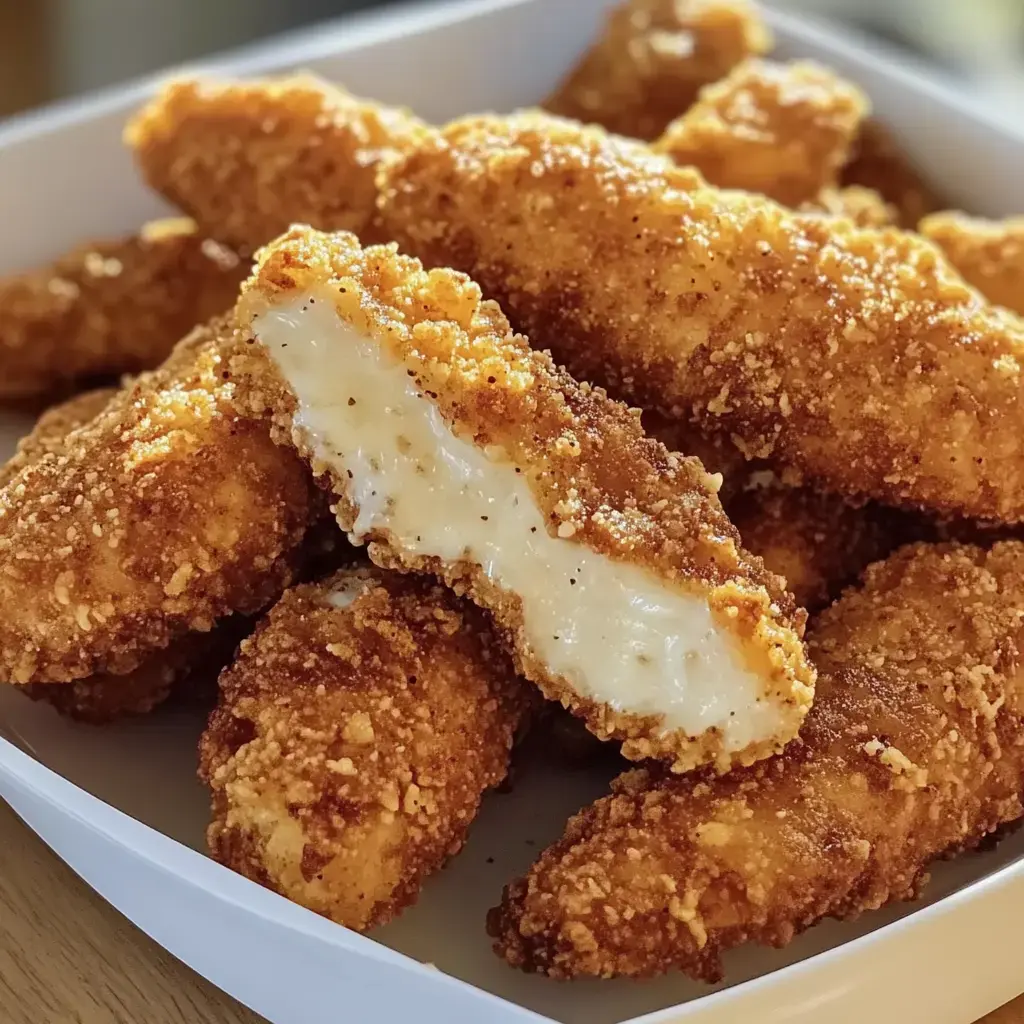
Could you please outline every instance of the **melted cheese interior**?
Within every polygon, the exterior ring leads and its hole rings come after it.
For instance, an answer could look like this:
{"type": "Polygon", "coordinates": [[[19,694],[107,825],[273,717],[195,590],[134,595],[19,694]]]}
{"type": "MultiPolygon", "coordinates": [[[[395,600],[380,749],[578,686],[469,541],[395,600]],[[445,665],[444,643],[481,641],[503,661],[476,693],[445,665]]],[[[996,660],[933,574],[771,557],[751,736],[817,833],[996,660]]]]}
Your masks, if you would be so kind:
{"type": "Polygon", "coordinates": [[[785,709],[743,661],[738,639],[715,623],[705,600],[666,583],[647,569],[598,554],[569,539],[551,536],[525,479],[508,460],[453,434],[434,402],[419,392],[406,367],[374,340],[359,335],[337,313],[329,292],[269,310],[258,319],[256,334],[292,388],[298,404],[295,425],[303,432],[313,455],[348,480],[348,495],[358,512],[350,538],[360,544],[374,531],[386,531],[391,543],[412,554],[477,564],[492,582],[520,598],[527,653],[542,661],[550,675],[563,677],[580,695],[629,713],[663,716],[665,730],[683,730],[692,737],[717,727],[729,753],[777,735],[785,723],[785,709]]]}

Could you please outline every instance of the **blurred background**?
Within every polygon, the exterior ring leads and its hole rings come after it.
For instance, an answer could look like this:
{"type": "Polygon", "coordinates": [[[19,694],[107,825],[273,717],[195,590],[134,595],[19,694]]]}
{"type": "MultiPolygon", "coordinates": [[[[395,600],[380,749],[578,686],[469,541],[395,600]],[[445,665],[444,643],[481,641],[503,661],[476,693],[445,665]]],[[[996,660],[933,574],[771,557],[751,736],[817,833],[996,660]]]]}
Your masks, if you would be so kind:
{"type": "MultiPolygon", "coordinates": [[[[356,10],[383,6],[389,0],[0,0],[0,117],[52,100],[118,82],[180,62],[356,10]]],[[[995,103],[1024,119],[1024,0],[774,0],[775,5],[814,17],[849,23],[950,71],[995,103]]]]}

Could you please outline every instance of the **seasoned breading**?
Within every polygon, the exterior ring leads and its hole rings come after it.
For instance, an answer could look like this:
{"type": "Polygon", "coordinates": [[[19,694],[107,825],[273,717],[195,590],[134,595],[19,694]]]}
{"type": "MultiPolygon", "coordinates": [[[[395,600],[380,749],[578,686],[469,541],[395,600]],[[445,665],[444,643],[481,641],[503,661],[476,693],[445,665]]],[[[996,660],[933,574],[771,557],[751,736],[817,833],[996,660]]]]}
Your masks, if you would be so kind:
{"type": "Polygon", "coordinates": [[[855,579],[870,563],[881,558],[909,539],[922,539],[929,527],[895,509],[874,504],[852,503],[835,494],[816,490],[802,483],[800,475],[762,460],[747,461],[733,442],[719,434],[708,435],[678,420],[667,420],[655,414],[643,414],[644,428],[672,451],[698,457],[708,472],[721,474],[723,479],[719,492],[726,513],[739,532],[744,546],[763,560],[768,570],[783,577],[797,604],[812,613],[838,595],[841,588],[855,579]]]}
{"type": "Polygon", "coordinates": [[[233,252],[199,233],[192,221],[170,218],[145,225],[137,236],[82,246],[44,268],[0,281],[0,400],[48,395],[83,381],[155,368],[167,357],[176,342],[194,326],[230,308],[248,268],[233,252]]]}
{"type": "Polygon", "coordinates": [[[562,839],[543,853],[526,878],[511,885],[490,923],[500,953],[516,966],[557,976],[648,976],[676,967],[708,982],[721,977],[721,953],[746,941],[782,946],[824,916],[847,917],[917,895],[934,858],[972,847],[1003,824],[1020,818],[1024,749],[1024,675],[1020,672],[1024,619],[1024,543],[1007,541],[992,548],[914,545],[869,569],[863,589],[849,592],[819,619],[812,631],[812,649],[821,673],[817,699],[798,740],[778,758],[720,777],[677,779],[651,768],[621,775],[610,794],[572,818],[562,839]]]}
{"type": "Polygon", "coordinates": [[[323,584],[300,586],[286,593],[221,677],[221,698],[200,743],[201,775],[213,791],[213,820],[207,833],[211,852],[222,863],[314,911],[359,931],[384,923],[417,898],[422,883],[461,847],[485,791],[505,778],[513,738],[528,697],[481,612],[428,579],[365,569],[345,570],[323,584]]]}
{"type": "Polygon", "coordinates": [[[578,378],[592,381],[645,409],[701,422],[707,431],[731,435],[749,457],[771,457],[831,491],[980,518],[1024,521],[1024,394],[1021,377],[1024,331],[1020,320],[986,303],[954,273],[932,244],[911,233],[858,229],[848,221],[795,214],[761,197],[705,187],[697,174],[618,141],[597,129],[528,112],[509,118],[472,118],[454,123],[388,172],[381,212],[392,237],[430,266],[450,266],[471,274],[537,347],[546,348],[578,378]]]}
{"type": "Polygon", "coordinates": [[[898,213],[898,223],[906,229],[914,229],[922,217],[947,205],[910,161],[890,132],[881,122],[871,119],[865,123],[855,146],[853,156],[841,174],[842,185],[865,187],[880,194],[898,213]]]}
{"type": "Polygon", "coordinates": [[[755,5],[747,0],[627,0],[609,14],[599,39],[543,105],[553,113],[601,125],[611,131],[640,139],[651,140],[694,101],[701,87],[722,78],[745,57],[768,52],[773,40],[755,5]]]}
{"type": "Polygon", "coordinates": [[[696,102],[668,126],[651,148],[672,158],[678,165],[695,167],[711,185],[760,193],[792,207],[815,199],[823,189],[834,187],[870,103],[858,88],[814,61],[779,62],[749,58],[738,65],[725,78],[703,88],[696,102]]]}
{"type": "Polygon", "coordinates": [[[116,387],[97,389],[80,394],[43,412],[32,431],[19,442],[15,454],[0,467],[0,489],[27,466],[39,462],[45,455],[62,452],[67,436],[74,430],[98,416],[119,391],[116,387]]]}
{"type": "Polygon", "coordinates": [[[803,625],[777,580],[743,550],[715,495],[716,483],[695,460],[680,458],[643,434],[637,415],[589,385],[580,385],[511,331],[501,311],[466,276],[442,269],[426,274],[419,262],[396,254],[393,246],[361,249],[355,236],[296,228],[259,253],[257,273],[239,302],[238,321],[251,326],[254,343],[232,365],[255,415],[270,410],[280,440],[296,445],[336,494],[339,523],[381,564],[435,573],[493,613],[525,675],[582,718],[598,736],[622,739],[626,757],[665,757],[679,770],[711,760],[721,767],[767,755],[794,735],[811,699],[813,679],[799,640],[803,625]]]}
{"type": "Polygon", "coordinates": [[[130,716],[147,714],[169,699],[173,692],[191,679],[197,671],[210,672],[215,679],[218,666],[214,654],[222,650],[226,658],[231,649],[223,650],[219,627],[210,633],[191,633],[177,639],[166,649],[153,654],[137,668],[124,675],[102,674],[68,683],[35,683],[23,687],[23,692],[34,700],[50,704],[62,715],[88,724],[102,725],[130,716]]]}
{"type": "Polygon", "coordinates": [[[163,367],[122,390],[94,419],[70,433],[62,450],[46,452],[7,481],[0,494],[0,678],[9,683],[64,682],[100,674],[130,672],[186,632],[208,632],[219,618],[234,612],[256,612],[279,593],[292,575],[292,555],[318,505],[306,467],[271,441],[266,423],[238,412],[221,353],[235,341],[232,327],[216,321],[185,338],[163,367]]]}
{"type": "Polygon", "coordinates": [[[325,230],[350,230],[371,241],[376,172],[427,129],[409,112],[359,100],[311,75],[298,75],[269,82],[226,82],[183,80],[171,83],[131,120],[124,134],[149,185],[194,217],[213,236],[250,253],[288,228],[293,222],[306,222],[325,230]]]}
{"type": "Polygon", "coordinates": [[[750,487],[726,506],[729,517],[738,530],[745,546],[764,560],[767,568],[785,578],[787,587],[799,605],[812,613],[828,604],[871,563],[885,557],[907,538],[910,526],[898,512],[875,504],[851,505],[838,496],[810,488],[768,483],[764,486],[750,487]]]}
{"type": "Polygon", "coordinates": [[[977,288],[989,301],[1024,315],[1024,217],[1012,217],[997,221],[969,217],[962,213],[946,211],[923,218],[919,226],[920,233],[938,245],[952,264],[968,283],[977,288]]]}
{"type": "Polygon", "coordinates": [[[859,227],[870,228],[883,228],[897,224],[900,217],[895,206],[886,202],[879,192],[862,186],[851,185],[840,188],[825,188],[813,199],[801,204],[799,208],[801,212],[818,213],[847,218],[859,227]]]}

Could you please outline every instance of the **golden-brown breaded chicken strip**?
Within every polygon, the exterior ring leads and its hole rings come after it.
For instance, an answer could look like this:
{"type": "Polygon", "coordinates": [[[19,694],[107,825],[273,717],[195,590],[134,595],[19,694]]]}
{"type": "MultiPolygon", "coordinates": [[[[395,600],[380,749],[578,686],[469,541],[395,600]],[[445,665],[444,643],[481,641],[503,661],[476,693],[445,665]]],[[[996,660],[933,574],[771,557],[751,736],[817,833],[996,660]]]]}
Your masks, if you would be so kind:
{"type": "Polygon", "coordinates": [[[250,252],[287,229],[293,222],[305,222],[326,230],[351,230],[370,241],[375,198],[375,177],[380,165],[393,159],[427,129],[409,112],[359,100],[312,75],[298,75],[273,81],[227,82],[184,80],[171,83],[132,120],[124,134],[149,185],[194,217],[205,230],[227,243],[250,252]]]}
{"type": "Polygon", "coordinates": [[[665,757],[678,771],[709,760],[721,767],[767,755],[794,735],[812,697],[813,677],[800,644],[802,621],[777,579],[744,551],[715,494],[716,486],[696,460],[680,458],[644,435],[636,413],[567,375],[512,331],[500,310],[466,276],[446,270],[424,271],[420,262],[397,254],[393,245],[362,249],[354,236],[296,228],[260,252],[257,271],[238,304],[239,323],[251,327],[253,344],[232,365],[255,414],[270,409],[280,440],[296,445],[337,496],[338,521],[382,565],[432,572],[492,612],[524,675],[581,717],[600,737],[621,739],[626,757],[665,757]]]}
{"type": "Polygon", "coordinates": [[[193,327],[230,308],[248,268],[234,253],[198,232],[194,223],[185,219],[170,219],[146,224],[137,236],[82,246],[44,268],[0,281],[0,400],[52,394],[83,381],[153,369],[167,357],[176,342],[193,327]]]}
{"type": "Polygon", "coordinates": [[[747,461],[733,442],[719,434],[708,435],[679,420],[667,420],[655,414],[643,414],[645,429],[673,451],[699,458],[708,472],[722,474],[723,482],[718,491],[726,513],[739,532],[745,547],[763,560],[768,570],[783,577],[797,604],[812,613],[832,599],[866,567],[910,539],[919,539],[930,529],[897,510],[872,503],[852,503],[835,494],[814,489],[802,483],[798,474],[763,460],[747,461]]]}
{"type": "Polygon", "coordinates": [[[899,212],[875,190],[861,186],[852,185],[839,188],[825,188],[813,199],[799,205],[800,212],[822,214],[849,219],[858,227],[873,228],[885,228],[899,223],[899,212]]]}
{"type": "Polygon", "coordinates": [[[906,540],[909,529],[899,511],[874,504],[852,505],[837,495],[818,491],[806,486],[791,487],[776,483],[752,486],[728,503],[726,508],[746,547],[763,559],[767,568],[783,577],[798,605],[813,613],[828,604],[871,563],[884,557],[906,540]]]}
{"type": "MultiPolygon", "coordinates": [[[[190,681],[197,668],[204,667],[216,677],[218,657],[225,662],[243,633],[238,623],[230,623],[209,633],[191,633],[173,642],[170,647],[151,656],[136,669],[125,675],[98,675],[68,683],[32,683],[23,688],[27,696],[52,705],[62,715],[93,724],[104,724],[125,716],[147,713],[166,700],[176,688],[190,681]]],[[[61,457],[68,435],[97,417],[118,396],[118,388],[106,388],[84,393],[44,412],[30,434],[19,443],[15,456],[0,469],[0,488],[14,476],[48,456],[61,457]]]]}
{"type": "Polygon", "coordinates": [[[677,779],[651,769],[629,772],[601,799],[571,820],[564,837],[541,856],[526,878],[513,884],[490,922],[498,950],[516,966],[557,976],[645,976],[676,968],[708,981],[721,977],[721,953],[748,940],[778,946],[825,916],[843,918],[917,895],[934,858],[973,846],[1000,826],[1021,817],[1024,770],[1024,677],[1020,669],[1024,633],[1024,543],[1004,542],[990,550],[958,545],[911,546],[869,569],[862,589],[848,592],[812,629],[814,653],[821,673],[817,698],[798,741],[777,758],[723,777],[677,779]]]}
{"type": "Polygon", "coordinates": [[[974,218],[961,213],[948,211],[933,214],[923,219],[919,226],[920,233],[938,245],[952,264],[968,283],[977,288],[989,301],[1024,315],[1024,217],[1012,217],[997,221],[974,218]]]}
{"type": "Polygon", "coordinates": [[[855,145],[853,156],[842,172],[840,179],[844,186],[861,186],[879,194],[897,213],[899,224],[907,229],[914,229],[923,216],[947,205],[913,165],[891,133],[881,122],[871,119],[866,122],[855,145]]]}
{"type": "Polygon", "coordinates": [[[707,431],[728,434],[752,457],[771,457],[832,491],[980,518],[1024,521],[1024,327],[1019,319],[986,303],[955,274],[933,245],[914,234],[858,229],[849,221],[796,214],[759,196],[709,188],[697,174],[594,129],[529,112],[509,118],[472,118],[452,124],[389,171],[382,199],[382,215],[392,237],[430,266],[449,266],[469,272],[538,348],[546,348],[574,374],[646,409],[701,422],[707,431]]]}
{"type": "Polygon", "coordinates": [[[184,339],[164,366],[123,390],[91,421],[70,433],[61,451],[47,452],[10,479],[0,494],[0,680],[15,683],[72,681],[107,672],[124,675],[187,631],[209,631],[217,619],[234,612],[255,612],[275,597],[292,576],[292,554],[319,504],[307,471],[297,458],[272,443],[266,423],[239,412],[222,357],[235,341],[231,324],[215,321],[184,339]]]}
{"type": "Polygon", "coordinates": [[[720,79],[745,57],[766,52],[772,45],[772,36],[753,3],[748,0],[626,0],[610,13],[599,39],[543,105],[555,114],[601,125],[613,132],[645,140],[653,139],[693,102],[702,86],[720,79]]]}
{"type": "Polygon", "coordinates": [[[174,640],[168,648],[151,655],[141,665],[124,675],[102,674],[66,683],[36,683],[23,686],[23,692],[31,699],[52,705],[62,716],[93,725],[105,725],[129,716],[148,714],[196,678],[215,679],[217,671],[229,658],[235,643],[225,641],[228,634],[234,635],[236,623],[227,632],[219,625],[210,633],[190,633],[174,640]]]}
{"type": "Polygon", "coordinates": [[[211,852],[220,862],[318,913],[359,932],[384,923],[416,899],[424,880],[460,849],[485,791],[505,779],[512,742],[530,692],[515,676],[484,615],[429,579],[364,568],[344,571],[323,584],[300,586],[286,593],[221,677],[221,698],[200,743],[200,774],[213,791],[213,820],[207,833],[211,852]]]}
{"type": "Polygon", "coordinates": [[[693,105],[669,125],[651,147],[683,166],[694,166],[712,185],[760,193],[792,207],[815,199],[823,189],[834,187],[870,105],[861,90],[821,65],[810,61],[779,62],[750,58],[739,64],[722,80],[704,87],[693,105]]]}
{"type": "Polygon", "coordinates": [[[63,450],[67,436],[74,430],[98,416],[118,393],[117,387],[95,389],[82,393],[43,412],[31,432],[20,440],[13,456],[0,467],[0,488],[29,465],[36,463],[48,454],[59,453],[63,450]]]}

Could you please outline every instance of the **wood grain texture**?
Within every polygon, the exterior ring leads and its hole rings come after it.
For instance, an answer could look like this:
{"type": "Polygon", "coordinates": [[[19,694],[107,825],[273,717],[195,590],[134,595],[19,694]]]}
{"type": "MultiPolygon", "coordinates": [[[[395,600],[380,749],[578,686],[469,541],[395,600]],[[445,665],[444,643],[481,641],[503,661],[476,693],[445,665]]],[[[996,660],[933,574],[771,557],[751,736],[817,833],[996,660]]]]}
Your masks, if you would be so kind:
{"type": "MultiPolygon", "coordinates": [[[[262,1019],[219,991],[156,945],[86,886],[22,824],[0,800],[0,1024],[261,1024],[262,1019]]],[[[1024,1024],[1024,1001],[1024,996],[985,1018],[980,1024],[1024,1024]]]]}
{"type": "Polygon", "coordinates": [[[0,800],[0,1024],[259,1024],[263,1020],[212,986],[149,939],[83,883],[0,800]]]}

